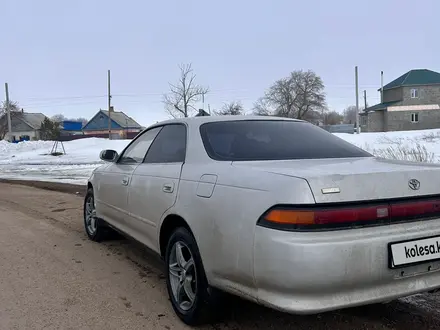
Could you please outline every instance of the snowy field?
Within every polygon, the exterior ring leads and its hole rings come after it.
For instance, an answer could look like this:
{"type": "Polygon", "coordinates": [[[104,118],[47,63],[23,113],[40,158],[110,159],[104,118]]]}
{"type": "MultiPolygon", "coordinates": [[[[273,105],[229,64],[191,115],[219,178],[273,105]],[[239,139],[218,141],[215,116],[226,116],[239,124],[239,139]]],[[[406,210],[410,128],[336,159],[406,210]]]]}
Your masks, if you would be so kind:
{"type": "MultiPolygon", "coordinates": [[[[63,143],[67,154],[53,157],[50,153],[54,143],[50,141],[34,141],[12,144],[5,141],[0,141],[0,178],[11,179],[49,181],[69,183],[85,184],[93,169],[104,163],[99,159],[99,152],[104,149],[113,149],[120,152],[131,140],[112,140],[93,138],[88,138],[63,143]]],[[[337,136],[380,157],[414,160],[418,159],[431,162],[440,162],[440,129],[432,130],[401,132],[348,134],[334,134],[337,136]]]]}
{"type": "MultiPolygon", "coordinates": [[[[66,154],[61,156],[55,156],[49,155],[55,142],[49,141],[28,141],[15,144],[4,141],[0,141],[0,178],[7,179],[50,181],[67,183],[82,184],[86,183],[88,178],[94,169],[103,163],[99,158],[100,151],[104,149],[113,149],[120,152],[131,140],[113,140],[94,138],[88,138],[63,143],[66,154]]],[[[61,151],[61,145],[59,144],[57,151],[61,151]]]]}

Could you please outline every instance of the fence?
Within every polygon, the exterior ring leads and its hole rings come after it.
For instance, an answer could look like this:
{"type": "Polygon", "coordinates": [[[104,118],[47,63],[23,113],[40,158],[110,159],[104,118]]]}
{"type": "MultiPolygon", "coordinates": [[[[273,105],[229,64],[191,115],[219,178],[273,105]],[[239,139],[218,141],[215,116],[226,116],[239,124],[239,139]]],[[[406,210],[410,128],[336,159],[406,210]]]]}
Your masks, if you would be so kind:
{"type": "MultiPolygon", "coordinates": [[[[70,135],[60,136],[59,141],[63,141],[64,142],[81,139],[88,138],[108,138],[108,133],[94,133],[96,134],[92,134],[70,135]]],[[[124,139],[130,139],[130,140],[137,136],[140,132],[124,132],[125,136],[124,139]]],[[[118,136],[112,135],[113,140],[114,139],[120,139],[120,138],[119,134],[118,136]]]]}
{"type": "Polygon", "coordinates": [[[355,132],[355,125],[353,124],[340,124],[336,125],[328,125],[320,126],[324,129],[331,133],[345,133],[354,134],[355,132]]]}

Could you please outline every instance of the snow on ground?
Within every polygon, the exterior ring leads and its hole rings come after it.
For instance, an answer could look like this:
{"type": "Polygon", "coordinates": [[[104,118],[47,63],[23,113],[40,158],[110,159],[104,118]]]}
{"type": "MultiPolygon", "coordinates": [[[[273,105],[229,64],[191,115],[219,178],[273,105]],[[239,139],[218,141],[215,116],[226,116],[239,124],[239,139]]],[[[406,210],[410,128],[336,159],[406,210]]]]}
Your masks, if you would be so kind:
{"type": "Polygon", "coordinates": [[[390,149],[394,150],[399,149],[412,149],[425,148],[427,153],[432,156],[434,162],[440,162],[440,129],[433,129],[431,130],[409,131],[396,132],[374,133],[349,134],[339,133],[333,134],[353,144],[378,156],[384,156],[388,153],[386,151],[390,149]]]}
{"type": "MultiPolygon", "coordinates": [[[[0,178],[12,179],[50,181],[82,184],[86,183],[92,171],[103,163],[99,158],[100,151],[104,149],[112,149],[120,152],[131,140],[113,140],[94,138],[88,138],[63,143],[66,155],[56,156],[49,155],[55,142],[49,141],[31,141],[14,144],[4,141],[0,141],[0,178]]],[[[425,152],[432,157],[432,161],[440,162],[440,129],[432,130],[400,132],[347,134],[340,133],[335,135],[378,156],[388,156],[396,150],[410,150],[424,148],[425,152]]],[[[61,150],[61,144],[56,151],[61,150]]]]}
{"type": "MultiPolygon", "coordinates": [[[[5,141],[0,141],[0,178],[11,179],[48,181],[83,184],[87,182],[92,170],[104,163],[99,158],[100,151],[106,149],[113,149],[120,152],[131,140],[113,140],[94,138],[87,138],[63,143],[66,154],[59,156],[52,156],[50,154],[54,145],[54,141],[29,141],[18,143],[9,143],[5,141]]],[[[60,142],[57,149],[58,152],[62,150],[60,142]]]]}

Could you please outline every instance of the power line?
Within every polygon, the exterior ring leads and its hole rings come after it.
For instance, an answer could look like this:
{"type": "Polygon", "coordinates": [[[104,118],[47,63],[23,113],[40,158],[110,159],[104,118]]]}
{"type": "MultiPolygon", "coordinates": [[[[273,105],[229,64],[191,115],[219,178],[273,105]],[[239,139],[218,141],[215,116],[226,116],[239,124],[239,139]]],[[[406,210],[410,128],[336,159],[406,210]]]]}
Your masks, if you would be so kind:
{"type": "MultiPolygon", "coordinates": [[[[22,98],[21,101],[36,101],[34,102],[42,101],[72,100],[81,99],[92,99],[107,98],[109,95],[85,95],[81,96],[75,96],[53,97],[38,97],[22,98]]],[[[152,96],[162,96],[168,92],[151,92],[149,93],[142,93],[120,94],[112,94],[113,97],[129,97],[136,98],[152,96]]],[[[217,89],[215,90],[210,90],[208,95],[228,92],[231,93],[242,92],[247,93],[252,91],[248,89],[217,89]]],[[[326,85],[325,87],[326,89],[333,88],[345,88],[349,89],[353,88],[353,85],[346,84],[348,85],[326,85]]],[[[377,88],[377,85],[359,85],[359,89],[373,88],[377,88]]]]}

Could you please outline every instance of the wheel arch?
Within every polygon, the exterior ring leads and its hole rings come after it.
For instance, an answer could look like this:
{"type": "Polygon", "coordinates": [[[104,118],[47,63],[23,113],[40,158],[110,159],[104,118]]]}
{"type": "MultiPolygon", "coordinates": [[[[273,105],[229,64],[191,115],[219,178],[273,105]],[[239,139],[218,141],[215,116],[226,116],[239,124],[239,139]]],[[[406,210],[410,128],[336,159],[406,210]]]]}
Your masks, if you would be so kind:
{"type": "Polygon", "coordinates": [[[195,238],[195,237],[189,225],[186,220],[182,217],[176,214],[170,214],[165,217],[160,228],[159,241],[159,247],[160,257],[164,258],[168,241],[175,229],[182,227],[188,230],[191,235],[195,238]]]}

